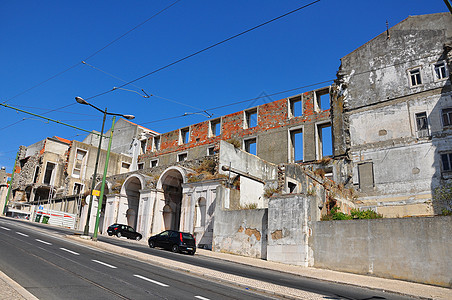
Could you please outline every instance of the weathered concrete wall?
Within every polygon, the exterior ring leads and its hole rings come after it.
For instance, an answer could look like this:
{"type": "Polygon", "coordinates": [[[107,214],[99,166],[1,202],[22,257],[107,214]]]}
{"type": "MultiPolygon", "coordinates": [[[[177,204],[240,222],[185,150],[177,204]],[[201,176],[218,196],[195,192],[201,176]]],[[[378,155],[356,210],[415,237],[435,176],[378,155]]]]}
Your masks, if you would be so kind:
{"type": "Polygon", "coordinates": [[[240,255],[265,259],[267,256],[267,223],[268,213],[267,209],[254,209],[228,210],[224,209],[224,198],[228,197],[227,188],[220,186],[217,189],[217,195],[215,213],[215,224],[213,234],[212,250],[218,252],[234,253],[240,255]]]}
{"type": "Polygon", "coordinates": [[[309,242],[314,254],[314,266],[317,267],[363,274],[371,274],[381,277],[399,279],[451,287],[452,283],[452,262],[450,258],[452,254],[452,216],[447,216],[435,217],[390,219],[331,221],[313,222],[313,232],[309,242]]]}

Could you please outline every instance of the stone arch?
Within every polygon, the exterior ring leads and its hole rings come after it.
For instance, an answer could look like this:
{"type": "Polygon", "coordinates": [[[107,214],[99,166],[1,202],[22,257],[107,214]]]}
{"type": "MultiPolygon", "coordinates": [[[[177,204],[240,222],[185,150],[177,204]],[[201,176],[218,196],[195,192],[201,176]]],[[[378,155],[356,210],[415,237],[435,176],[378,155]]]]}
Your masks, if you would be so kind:
{"type": "Polygon", "coordinates": [[[165,170],[161,175],[157,183],[157,189],[162,190],[163,192],[163,200],[165,204],[162,210],[162,216],[165,229],[177,230],[181,229],[180,228],[182,205],[182,183],[187,182],[187,174],[192,170],[190,170],[176,166],[174,166],[165,170]]]}
{"type": "Polygon", "coordinates": [[[125,196],[127,200],[126,203],[127,207],[126,211],[126,215],[127,225],[128,225],[136,229],[138,224],[137,225],[137,220],[139,208],[140,198],[140,190],[145,187],[145,181],[142,175],[137,174],[133,174],[126,178],[121,188],[121,195],[125,196]]]}

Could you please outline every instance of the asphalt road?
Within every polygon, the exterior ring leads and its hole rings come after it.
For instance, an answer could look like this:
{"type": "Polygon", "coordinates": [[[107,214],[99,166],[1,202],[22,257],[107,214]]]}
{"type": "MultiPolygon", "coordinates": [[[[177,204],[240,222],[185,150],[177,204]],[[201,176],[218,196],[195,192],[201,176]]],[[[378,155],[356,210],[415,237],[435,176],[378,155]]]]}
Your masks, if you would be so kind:
{"type": "Polygon", "coordinates": [[[0,223],[0,269],[7,275],[40,299],[202,299],[263,299],[267,297],[243,289],[239,289],[186,274],[182,272],[177,272],[148,264],[140,261],[86,247],[61,238],[34,230],[28,226],[1,218],[0,223]]]}
{"type": "MultiPolygon", "coordinates": [[[[329,282],[280,272],[241,264],[208,257],[195,255],[193,256],[174,253],[160,249],[152,249],[144,245],[134,242],[128,241],[126,238],[106,237],[99,236],[98,240],[155,256],[182,262],[201,267],[226,273],[245,277],[261,281],[324,295],[329,299],[360,299],[364,300],[377,299],[414,299],[412,298],[390,293],[363,288],[342,284],[329,282]]],[[[75,231],[61,228],[48,227],[44,225],[31,222],[26,225],[35,226],[53,231],[54,233],[67,234],[71,234],[75,231]]]]}

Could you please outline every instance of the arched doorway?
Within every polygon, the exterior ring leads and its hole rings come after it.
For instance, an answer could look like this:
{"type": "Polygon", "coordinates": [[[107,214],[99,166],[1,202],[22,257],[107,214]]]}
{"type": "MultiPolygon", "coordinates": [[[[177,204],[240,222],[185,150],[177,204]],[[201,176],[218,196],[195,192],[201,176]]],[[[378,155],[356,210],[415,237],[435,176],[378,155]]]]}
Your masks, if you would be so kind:
{"type": "Polygon", "coordinates": [[[180,229],[181,208],[182,198],[182,189],[183,177],[181,173],[178,169],[168,169],[162,176],[160,180],[164,196],[165,205],[162,214],[165,229],[178,230],[180,229]]]}
{"type": "Polygon", "coordinates": [[[124,186],[125,192],[127,199],[127,208],[126,213],[127,225],[128,225],[136,229],[137,227],[137,221],[139,205],[140,193],[139,191],[143,188],[140,180],[136,177],[131,177],[125,182],[124,186]]]}

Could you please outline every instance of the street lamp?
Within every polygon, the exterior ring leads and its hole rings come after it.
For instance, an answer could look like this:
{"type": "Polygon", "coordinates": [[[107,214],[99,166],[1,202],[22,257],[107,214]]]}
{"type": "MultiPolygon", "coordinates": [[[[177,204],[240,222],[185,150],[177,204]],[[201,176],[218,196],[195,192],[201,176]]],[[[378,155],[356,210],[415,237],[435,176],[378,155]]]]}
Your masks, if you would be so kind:
{"type": "MultiPolygon", "coordinates": [[[[136,118],[132,115],[125,115],[107,112],[107,107],[104,111],[95,106],[91,104],[82,98],[80,97],[75,97],[76,102],[84,105],[88,105],[99,111],[103,113],[103,119],[101,132],[99,138],[99,143],[97,151],[97,155],[95,165],[93,176],[89,203],[88,208],[87,218],[85,226],[83,236],[89,236],[89,224],[94,193],[95,183],[96,185],[97,171],[98,165],[101,147],[104,128],[106,117],[106,115],[110,115],[114,116],[110,139],[108,152],[106,161],[106,165],[108,165],[109,153],[111,143],[113,127],[114,127],[115,116],[120,116],[130,120],[136,118]]],[[[100,208],[102,199],[99,199],[99,206],[100,208]]],[[[98,216],[96,213],[96,224],[98,216]]],[[[101,190],[104,189],[102,185],[101,190]]],[[[97,238],[97,233],[94,233],[96,236],[97,238]]],[[[102,184],[104,184],[104,179],[102,184]]],[[[103,175],[106,176],[106,174],[103,175]]]]}

